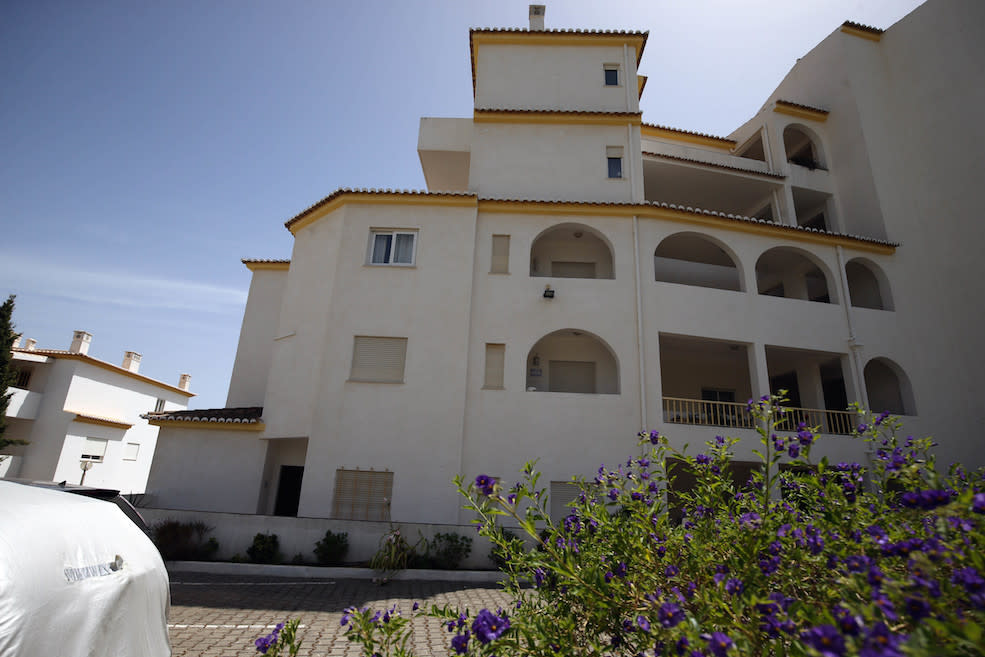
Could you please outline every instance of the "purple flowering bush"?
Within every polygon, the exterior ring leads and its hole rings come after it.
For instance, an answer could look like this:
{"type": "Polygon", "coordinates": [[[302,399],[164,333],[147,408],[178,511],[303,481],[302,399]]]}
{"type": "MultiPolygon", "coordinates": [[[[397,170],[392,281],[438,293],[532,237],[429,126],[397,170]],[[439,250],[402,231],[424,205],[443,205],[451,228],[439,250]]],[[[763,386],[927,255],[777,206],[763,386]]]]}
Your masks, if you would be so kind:
{"type": "Polygon", "coordinates": [[[297,630],[301,619],[293,619],[286,622],[278,623],[271,633],[255,640],[254,644],[257,652],[268,657],[279,657],[284,656],[295,657],[301,645],[301,641],[297,639],[297,630]]]}
{"type": "MultiPolygon", "coordinates": [[[[483,474],[473,482],[456,481],[481,530],[505,557],[506,586],[517,602],[508,612],[483,610],[472,617],[444,607],[417,611],[447,624],[451,650],[458,655],[681,655],[687,657],[738,657],[775,655],[893,657],[905,655],[985,655],[985,480],[955,467],[941,474],[934,465],[930,440],[899,439],[899,422],[885,414],[873,417],[862,412],[855,438],[869,444],[870,464],[838,463],[810,459],[817,429],[802,425],[781,432],[790,422],[776,396],[749,402],[759,429],[761,467],[745,482],[735,482],[729,466],[736,439],[717,437],[697,456],[678,452],[657,432],[641,434],[639,455],[613,468],[601,466],[593,480],[576,481],[582,491],[563,518],[550,518],[548,498],[533,464],[527,464],[520,482],[509,488],[483,474]],[[519,527],[538,548],[530,551],[502,530],[503,525],[519,527]],[[696,482],[689,490],[669,493],[675,477],[686,471],[696,482]]],[[[367,609],[365,622],[348,635],[363,644],[366,654],[405,654],[405,643],[392,653],[365,637],[386,634],[393,622],[372,621],[367,609]]],[[[411,631],[404,623],[390,632],[395,636],[411,631]]]]}

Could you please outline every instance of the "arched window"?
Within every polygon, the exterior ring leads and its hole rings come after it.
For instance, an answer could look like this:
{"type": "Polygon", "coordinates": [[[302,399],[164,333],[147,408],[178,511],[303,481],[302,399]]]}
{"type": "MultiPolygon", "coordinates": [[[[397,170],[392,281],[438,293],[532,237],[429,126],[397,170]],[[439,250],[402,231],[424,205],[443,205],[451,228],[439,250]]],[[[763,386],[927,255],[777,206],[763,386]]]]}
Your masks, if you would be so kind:
{"type": "Polygon", "coordinates": [[[791,247],[775,247],[763,253],[757,261],[756,268],[758,294],[828,303],[837,302],[833,286],[829,284],[832,279],[823,263],[811,254],[805,251],[791,247]]]}
{"type": "Polygon", "coordinates": [[[564,223],[543,231],[534,241],[531,247],[530,264],[530,277],[614,279],[614,274],[612,248],[606,238],[596,230],[582,224],[572,223],[564,223]]]}
{"type": "Polygon", "coordinates": [[[825,165],[823,156],[819,147],[817,138],[804,126],[793,124],[786,127],[783,133],[783,140],[787,161],[794,164],[812,169],[824,169],[825,165]]]}
{"type": "Polygon", "coordinates": [[[901,368],[888,358],[874,358],[867,363],[864,369],[864,378],[870,410],[876,413],[888,411],[894,414],[905,415],[916,415],[916,410],[912,390],[909,380],[901,368]]]}
{"type": "Polygon", "coordinates": [[[655,280],[666,282],[737,291],[742,291],[742,276],[736,264],[737,260],[722,246],[706,236],[693,233],[677,233],[664,239],[655,250],[654,259],[655,280]]]}
{"type": "Polygon", "coordinates": [[[856,307],[885,310],[893,310],[892,298],[887,280],[881,269],[872,262],[859,258],[855,258],[846,263],[846,275],[852,306],[856,307]]]}
{"type": "Polygon", "coordinates": [[[532,347],[527,356],[526,385],[528,391],[540,391],[591,394],[619,394],[620,388],[618,362],[611,348],[594,334],[576,329],[563,329],[544,336],[532,347]]]}

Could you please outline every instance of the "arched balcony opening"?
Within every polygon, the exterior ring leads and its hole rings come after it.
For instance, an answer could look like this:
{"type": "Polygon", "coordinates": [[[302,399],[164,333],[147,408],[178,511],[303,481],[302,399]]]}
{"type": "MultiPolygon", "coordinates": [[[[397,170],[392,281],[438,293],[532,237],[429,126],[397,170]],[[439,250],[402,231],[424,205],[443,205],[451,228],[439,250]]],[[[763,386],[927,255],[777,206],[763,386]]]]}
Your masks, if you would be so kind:
{"type": "Polygon", "coordinates": [[[763,295],[827,303],[838,302],[833,287],[830,283],[832,279],[823,263],[807,252],[790,247],[775,247],[763,253],[757,261],[756,266],[757,287],[759,294],[763,295]]]}
{"type": "Polygon", "coordinates": [[[851,303],[855,307],[883,310],[893,310],[893,304],[888,282],[882,270],[872,262],[859,258],[855,258],[846,263],[845,268],[851,303]]]}
{"type": "Polygon", "coordinates": [[[526,390],[537,391],[590,394],[619,394],[620,390],[618,362],[612,349],[602,340],[594,334],[576,329],[563,329],[549,334],[538,340],[528,353],[526,365],[526,390]]]}
{"type": "Polygon", "coordinates": [[[813,170],[826,168],[823,155],[819,146],[819,141],[813,133],[803,126],[792,124],[786,127],[783,133],[783,140],[786,157],[788,162],[813,170]]]}
{"type": "Polygon", "coordinates": [[[614,279],[613,253],[610,243],[601,233],[583,224],[565,223],[553,227],[544,231],[532,242],[530,260],[530,277],[614,279]]]}
{"type": "Polygon", "coordinates": [[[866,365],[863,373],[870,410],[876,413],[886,411],[899,415],[916,415],[916,409],[911,385],[907,376],[897,364],[886,358],[879,357],[871,359],[866,365]]]}
{"type": "Polygon", "coordinates": [[[737,265],[738,260],[720,244],[705,236],[693,233],[677,233],[664,239],[655,250],[654,257],[655,281],[666,282],[737,291],[742,291],[742,274],[737,265]]]}

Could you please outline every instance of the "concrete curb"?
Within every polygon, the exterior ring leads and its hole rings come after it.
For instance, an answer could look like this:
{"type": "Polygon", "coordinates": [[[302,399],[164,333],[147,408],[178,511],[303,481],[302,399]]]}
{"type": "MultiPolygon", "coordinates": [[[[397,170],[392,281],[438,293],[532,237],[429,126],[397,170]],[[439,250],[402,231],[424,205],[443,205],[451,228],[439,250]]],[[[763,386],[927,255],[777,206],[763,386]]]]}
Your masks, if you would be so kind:
{"type": "MultiPolygon", "coordinates": [[[[169,573],[199,573],[225,575],[258,576],[267,576],[288,578],[349,579],[363,579],[370,580],[379,576],[376,572],[368,568],[340,567],[325,567],[294,565],[280,565],[225,562],[167,561],[166,566],[169,573]]],[[[445,581],[469,583],[496,583],[505,579],[501,571],[434,570],[426,569],[412,569],[398,572],[389,579],[394,580],[421,581],[445,581]]]]}

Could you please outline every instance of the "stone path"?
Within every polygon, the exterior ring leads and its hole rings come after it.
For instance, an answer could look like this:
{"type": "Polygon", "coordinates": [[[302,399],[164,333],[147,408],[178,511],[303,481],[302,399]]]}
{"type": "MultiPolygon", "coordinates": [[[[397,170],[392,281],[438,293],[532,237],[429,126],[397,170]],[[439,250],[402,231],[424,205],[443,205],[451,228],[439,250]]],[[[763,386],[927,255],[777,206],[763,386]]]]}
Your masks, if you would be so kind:
{"type": "MultiPolygon", "coordinates": [[[[389,609],[394,604],[406,615],[410,614],[413,603],[448,605],[472,609],[508,607],[511,601],[496,584],[459,584],[447,582],[395,581],[381,587],[365,580],[337,579],[291,579],[178,573],[171,574],[172,605],[169,620],[169,631],[174,657],[242,657],[256,654],[253,643],[255,639],[270,632],[276,623],[297,617],[301,619],[299,634],[303,641],[300,656],[353,657],[360,655],[360,647],[347,641],[340,623],[343,609],[349,606],[389,609]]],[[[434,619],[416,619],[410,645],[417,655],[449,656],[451,635],[434,619]]]]}

